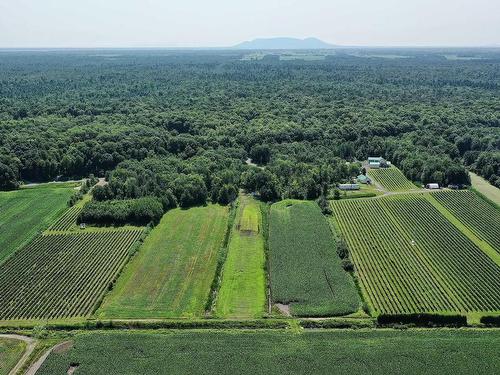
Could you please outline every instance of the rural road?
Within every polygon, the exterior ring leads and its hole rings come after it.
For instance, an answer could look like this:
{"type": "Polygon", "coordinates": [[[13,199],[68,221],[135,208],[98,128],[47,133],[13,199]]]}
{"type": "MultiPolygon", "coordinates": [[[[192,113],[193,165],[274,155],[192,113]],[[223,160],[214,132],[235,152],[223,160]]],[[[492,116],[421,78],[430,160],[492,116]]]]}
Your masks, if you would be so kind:
{"type": "Polygon", "coordinates": [[[32,338],[25,336],[14,334],[0,334],[0,338],[14,339],[23,341],[27,344],[25,352],[16,365],[10,372],[9,375],[13,375],[17,373],[21,367],[25,364],[34,349],[36,344],[36,340],[32,338]]]}
{"type": "Polygon", "coordinates": [[[71,341],[67,341],[57,344],[46,351],[36,362],[32,364],[28,370],[26,371],[25,375],[35,375],[38,370],[42,365],[51,352],[58,349],[58,348],[63,347],[69,344],[70,342],[71,341]]]}

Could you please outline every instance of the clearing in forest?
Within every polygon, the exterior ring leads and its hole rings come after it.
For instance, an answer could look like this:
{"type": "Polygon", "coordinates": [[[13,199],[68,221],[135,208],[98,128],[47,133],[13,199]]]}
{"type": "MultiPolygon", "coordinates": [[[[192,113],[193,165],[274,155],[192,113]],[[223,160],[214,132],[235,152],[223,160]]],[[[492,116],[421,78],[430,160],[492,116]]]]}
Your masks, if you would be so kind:
{"type": "Polygon", "coordinates": [[[0,263],[17,249],[28,243],[31,240],[40,232],[47,228],[54,220],[58,216],[67,208],[67,203],[69,199],[74,192],[74,187],[79,185],[77,184],[67,183],[69,184],[43,184],[35,187],[25,188],[16,191],[4,192],[0,192],[0,263]]]}
{"type": "Polygon", "coordinates": [[[246,195],[241,195],[238,202],[237,213],[229,240],[227,257],[223,269],[221,286],[217,296],[215,311],[216,316],[228,318],[254,318],[261,317],[265,309],[266,299],[265,256],[265,243],[262,225],[261,203],[246,195]]]}
{"type": "Polygon", "coordinates": [[[405,191],[417,189],[417,188],[412,182],[408,180],[398,168],[392,166],[389,168],[371,169],[367,172],[371,177],[381,184],[383,188],[389,191],[405,191]]]}
{"type": "Polygon", "coordinates": [[[461,222],[478,237],[482,240],[488,242],[496,251],[500,253],[500,210],[496,207],[482,198],[472,191],[441,191],[431,194],[437,201],[448,210],[461,222]]]}
{"type": "Polygon", "coordinates": [[[354,262],[362,290],[375,312],[392,314],[425,312],[430,313],[451,313],[500,312],[500,266],[467,236],[446,218],[433,204],[430,197],[420,194],[404,194],[370,200],[346,201],[332,201],[333,219],[346,239],[354,262]]]}
{"type": "Polygon", "coordinates": [[[87,317],[92,313],[112,282],[128,259],[131,251],[142,234],[142,229],[99,232],[40,235],[28,245],[18,251],[0,266],[0,320],[37,319],[53,319],[73,317],[87,317]]]}
{"type": "Polygon", "coordinates": [[[500,370],[500,330],[464,330],[323,330],[305,331],[300,334],[278,330],[238,332],[216,331],[211,330],[158,332],[118,331],[80,333],[74,336],[75,345],[68,351],[61,353],[51,353],[37,374],[42,375],[65,374],[72,363],[81,364],[76,373],[120,375],[147,374],[264,374],[338,374],[342,375],[361,374],[430,374],[450,375],[465,374],[498,374],[500,370]]]}
{"type": "Polygon", "coordinates": [[[173,209],[166,213],[160,222],[150,233],[117,282],[114,289],[107,297],[98,313],[101,317],[124,318],[154,318],[203,316],[216,269],[218,256],[227,228],[228,208],[217,205],[210,205],[203,207],[196,207],[188,209],[173,209]]]}
{"type": "Polygon", "coordinates": [[[289,304],[292,315],[301,316],[326,316],[343,315],[357,311],[360,306],[360,299],[351,276],[342,268],[341,261],[336,252],[336,243],[328,224],[316,202],[290,200],[286,200],[275,204],[271,207],[269,223],[269,259],[272,299],[274,303],[289,304]]]}

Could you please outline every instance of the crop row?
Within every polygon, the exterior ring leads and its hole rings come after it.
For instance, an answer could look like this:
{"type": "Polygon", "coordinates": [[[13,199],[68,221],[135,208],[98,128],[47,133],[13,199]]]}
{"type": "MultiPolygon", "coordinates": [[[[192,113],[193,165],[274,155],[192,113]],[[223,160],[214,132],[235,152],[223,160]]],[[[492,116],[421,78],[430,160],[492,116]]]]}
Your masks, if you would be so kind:
{"type": "Polygon", "coordinates": [[[16,255],[0,266],[0,320],[19,319],[48,319],[85,316],[90,314],[129,257],[130,249],[139,238],[143,230],[120,230],[116,231],[44,235],[37,238],[27,246],[17,252],[16,255]]]}
{"type": "Polygon", "coordinates": [[[372,169],[369,171],[370,175],[386,189],[390,191],[403,191],[408,190],[415,189],[415,187],[403,174],[400,170],[395,167],[390,167],[392,168],[372,169]]]}
{"type": "Polygon", "coordinates": [[[361,285],[375,310],[381,313],[447,312],[496,311],[500,310],[500,268],[443,216],[434,207],[425,197],[414,195],[388,197],[374,200],[332,202],[334,217],[348,243],[361,285]]]}
{"type": "Polygon", "coordinates": [[[460,221],[480,238],[487,242],[500,253],[500,211],[495,207],[481,198],[473,192],[469,191],[443,191],[441,192],[433,193],[433,196],[460,221]]]}
{"type": "Polygon", "coordinates": [[[54,231],[64,231],[69,230],[72,226],[76,224],[77,218],[83,208],[78,206],[74,206],[66,210],[66,211],[54,224],[49,227],[49,230],[54,231]]]}

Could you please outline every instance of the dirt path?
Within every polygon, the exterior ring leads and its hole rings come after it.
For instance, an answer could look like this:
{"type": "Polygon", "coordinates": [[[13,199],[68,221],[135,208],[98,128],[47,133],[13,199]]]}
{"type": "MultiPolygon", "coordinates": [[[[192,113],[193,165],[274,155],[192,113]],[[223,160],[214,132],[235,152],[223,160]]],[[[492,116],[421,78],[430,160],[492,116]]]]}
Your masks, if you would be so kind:
{"type": "Polygon", "coordinates": [[[21,367],[25,364],[35,347],[37,341],[35,339],[25,336],[14,334],[0,334],[0,338],[13,339],[24,341],[27,344],[25,352],[16,365],[10,372],[9,375],[13,375],[17,373],[21,367]]]}
{"type": "Polygon", "coordinates": [[[61,350],[68,347],[70,344],[71,346],[71,341],[65,341],[54,346],[49,349],[34,363],[31,366],[26,372],[25,375],[35,375],[46,359],[52,352],[52,351],[56,351],[60,348],[61,350]]]}

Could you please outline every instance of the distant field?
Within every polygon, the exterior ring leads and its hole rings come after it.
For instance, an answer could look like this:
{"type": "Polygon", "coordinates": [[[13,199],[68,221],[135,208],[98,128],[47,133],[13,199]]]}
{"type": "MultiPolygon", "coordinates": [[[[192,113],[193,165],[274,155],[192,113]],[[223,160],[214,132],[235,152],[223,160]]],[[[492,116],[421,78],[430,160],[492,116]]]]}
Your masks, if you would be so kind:
{"type": "Polygon", "coordinates": [[[0,338],[0,375],[9,375],[10,371],[17,363],[20,359],[26,347],[26,345],[23,341],[14,339],[0,338]]]}
{"type": "Polygon", "coordinates": [[[291,314],[301,316],[318,316],[341,315],[357,311],[360,305],[360,300],[350,275],[343,270],[340,259],[336,253],[336,245],[328,224],[315,202],[286,200],[275,204],[271,207],[270,216],[269,241],[271,286],[273,303],[291,304],[291,314]]]}
{"type": "Polygon", "coordinates": [[[102,332],[79,334],[74,338],[75,344],[68,352],[51,354],[39,370],[38,375],[66,375],[71,363],[78,364],[76,374],[84,375],[105,374],[109,375],[156,374],[252,374],[367,374],[396,375],[405,374],[440,375],[479,374],[490,375],[500,373],[500,330],[473,330],[355,331],[344,330],[330,331],[307,331],[300,334],[280,331],[256,332],[246,332],[180,331],[168,333],[102,332]]]}
{"type": "Polygon", "coordinates": [[[228,212],[227,207],[216,205],[186,209],[175,209],[167,212],[159,223],[148,236],[136,255],[127,266],[112,292],[105,300],[98,314],[103,317],[131,318],[138,317],[181,317],[202,316],[207,302],[212,281],[215,275],[218,254],[227,228],[228,212]]]}
{"type": "Polygon", "coordinates": [[[471,180],[472,187],[499,206],[500,206],[500,190],[481,177],[471,172],[469,172],[471,180]]]}
{"type": "Polygon", "coordinates": [[[231,318],[252,318],[261,317],[265,309],[266,301],[266,290],[264,240],[262,229],[262,219],[260,209],[261,203],[249,196],[242,195],[239,200],[238,210],[229,241],[227,258],[223,270],[221,287],[218,293],[215,312],[217,316],[231,318]]]}
{"type": "Polygon", "coordinates": [[[386,189],[389,191],[405,191],[414,189],[418,188],[408,180],[403,174],[400,170],[393,166],[389,168],[371,169],[367,173],[371,176],[386,189]]]}
{"type": "Polygon", "coordinates": [[[346,239],[350,248],[362,288],[376,312],[384,313],[445,312],[451,311],[456,312],[500,311],[500,267],[466,236],[451,223],[421,194],[408,194],[369,200],[332,202],[335,220],[346,239]]]}
{"type": "Polygon", "coordinates": [[[47,235],[40,236],[13,256],[0,266],[0,320],[17,319],[49,319],[84,316],[89,316],[113,279],[127,260],[131,248],[141,235],[142,230],[123,230],[119,231],[47,235]]]}
{"type": "Polygon", "coordinates": [[[7,192],[0,192],[0,263],[18,248],[28,243],[35,235],[48,227],[58,215],[60,215],[67,206],[67,202],[73,193],[75,184],[44,184],[36,187],[26,188],[15,191],[7,192]]]}
{"type": "Polygon", "coordinates": [[[500,252],[500,210],[471,191],[440,191],[432,194],[438,201],[441,204],[481,239],[488,242],[498,252],[500,252]]]}

